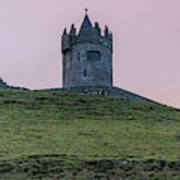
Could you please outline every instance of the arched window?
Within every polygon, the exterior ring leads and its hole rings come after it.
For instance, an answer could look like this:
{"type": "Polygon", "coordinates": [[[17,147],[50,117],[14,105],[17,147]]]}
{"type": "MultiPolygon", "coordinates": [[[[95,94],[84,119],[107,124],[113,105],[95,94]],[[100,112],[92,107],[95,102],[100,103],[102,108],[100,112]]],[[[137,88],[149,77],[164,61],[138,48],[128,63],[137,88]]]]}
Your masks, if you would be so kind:
{"type": "Polygon", "coordinates": [[[101,57],[101,53],[98,51],[87,51],[87,60],[94,61],[100,61],[101,57]]]}
{"type": "Polygon", "coordinates": [[[87,71],[88,70],[84,69],[83,74],[84,77],[87,77],[87,71]]]}

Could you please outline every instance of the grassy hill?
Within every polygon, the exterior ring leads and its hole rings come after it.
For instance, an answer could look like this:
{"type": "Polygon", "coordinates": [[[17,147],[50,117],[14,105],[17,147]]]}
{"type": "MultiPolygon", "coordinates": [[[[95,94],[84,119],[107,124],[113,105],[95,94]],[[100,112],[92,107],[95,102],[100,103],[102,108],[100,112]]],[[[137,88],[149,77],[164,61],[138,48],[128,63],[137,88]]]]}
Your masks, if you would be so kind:
{"type": "Polygon", "coordinates": [[[102,179],[106,180],[133,179],[163,179],[180,179],[180,110],[170,107],[130,100],[120,99],[113,97],[83,95],[72,93],[31,91],[2,90],[0,92],[0,179],[64,179],[71,180],[102,179]]]}

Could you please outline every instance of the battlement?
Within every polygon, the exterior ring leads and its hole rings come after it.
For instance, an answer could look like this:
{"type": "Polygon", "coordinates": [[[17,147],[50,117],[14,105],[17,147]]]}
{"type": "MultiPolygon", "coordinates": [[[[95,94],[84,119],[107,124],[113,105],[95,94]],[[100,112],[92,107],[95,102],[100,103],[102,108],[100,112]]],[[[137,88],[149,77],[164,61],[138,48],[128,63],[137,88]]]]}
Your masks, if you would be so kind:
{"type": "Polygon", "coordinates": [[[66,88],[76,87],[83,86],[104,86],[111,87],[113,83],[112,70],[112,56],[113,52],[112,41],[112,34],[106,25],[103,33],[97,21],[93,26],[87,14],[86,14],[84,18],[83,23],[78,31],[73,23],[69,32],[65,28],[62,37],[62,54],[63,60],[62,58],[63,66],[63,87],[66,88]]]}
{"type": "Polygon", "coordinates": [[[77,34],[77,30],[74,25],[73,23],[71,27],[71,28],[68,34],[67,29],[64,29],[64,31],[62,35],[62,52],[65,52],[70,50],[74,44],[88,43],[98,44],[110,49],[112,53],[113,48],[112,45],[112,34],[109,30],[107,26],[105,26],[104,31],[104,33],[102,33],[102,31],[100,27],[98,22],[95,23],[93,27],[91,23],[91,22],[88,16],[89,15],[86,15],[80,29],[78,33],[77,34]]]}

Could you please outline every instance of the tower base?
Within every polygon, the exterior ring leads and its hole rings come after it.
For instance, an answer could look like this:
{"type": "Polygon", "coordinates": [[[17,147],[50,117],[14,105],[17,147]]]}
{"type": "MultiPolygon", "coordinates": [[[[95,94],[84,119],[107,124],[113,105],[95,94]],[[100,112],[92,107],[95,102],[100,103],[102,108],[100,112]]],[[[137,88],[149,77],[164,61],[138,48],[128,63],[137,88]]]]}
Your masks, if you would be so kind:
{"type": "Polygon", "coordinates": [[[127,99],[138,100],[154,104],[160,104],[157,102],[142,96],[136,94],[126,90],[116,87],[112,86],[112,87],[92,86],[84,86],[82,87],[75,87],[69,88],[53,89],[49,89],[49,91],[59,91],[64,92],[85,94],[92,95],[97,95],[110,96],[114,96],[123,99],[127,99]]]}

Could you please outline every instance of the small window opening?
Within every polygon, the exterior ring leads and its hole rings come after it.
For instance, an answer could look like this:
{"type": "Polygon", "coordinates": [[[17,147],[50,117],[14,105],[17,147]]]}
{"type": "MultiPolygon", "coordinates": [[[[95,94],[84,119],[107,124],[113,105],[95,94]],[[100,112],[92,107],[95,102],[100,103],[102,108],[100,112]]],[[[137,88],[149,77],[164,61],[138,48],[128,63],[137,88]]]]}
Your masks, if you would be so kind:
{"type": "Polygon", "coordinates": [[[83,76],[86,77],[87,77],[87,71],[88,70],[84,69],[83,76]]]}
{"type": "Polygon", "coordinates": [[[87,54],[87,60],[94,61],[100,61],[101,57],[101,55],[99,51],[88,51],[87,54]]]}
{"type": "Polygon", "coordinates": [[[105,91],[102,91],[102,95],[105,95],[105,91]]]}
{"type": "Polygon", "coordinates": [[[80,53],[78,51],[77,56],[77,60],[80,61],[80,53]]]}
{"type": "Polygon", "coordinates": [[[68,52],[67,48],[66,50],[63,50],[64,57],[65,56],[66,56],[68,52]]]}

